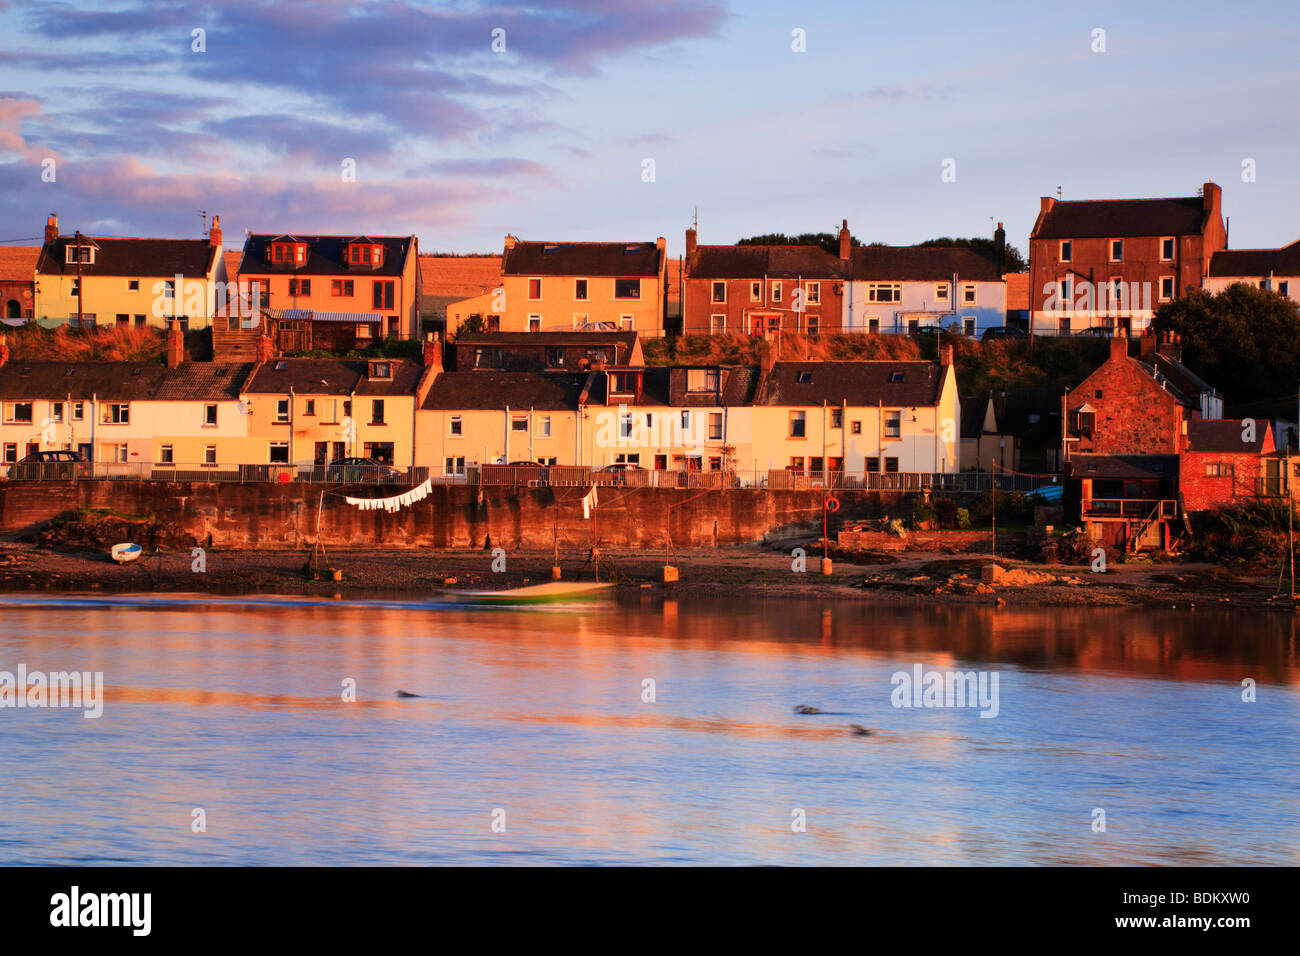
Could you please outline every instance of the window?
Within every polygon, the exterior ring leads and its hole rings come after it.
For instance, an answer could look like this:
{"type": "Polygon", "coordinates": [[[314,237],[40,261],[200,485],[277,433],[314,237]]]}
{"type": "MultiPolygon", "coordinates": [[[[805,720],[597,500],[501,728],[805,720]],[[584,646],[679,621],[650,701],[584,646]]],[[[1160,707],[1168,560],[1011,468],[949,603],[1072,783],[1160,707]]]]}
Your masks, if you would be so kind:
{"type": "Polygon", "coordinates": [[[136,314],[134,317],[134,326],[138,328],[144,327],[146,324],[146,316],[142,314],[136,314]]]}
{"type": "Polygon", "coordinates": [[[16,463],[18,458],[17,451],[17,443],[13,442],[5,442],[3,448],[3,462],[9,464],[16,463]]]}
{"type": "Polygon", "coordinates": [[[474,354],[474,368],[500,368],[503,363],[503,349],[499,348],[476,348],[474,354]]]}
{"type": "Polygon", "coordinates": [[[1095,413],[1091,411],[1080,411],[1076,413],[1076,433],[1083,437],[1092,437],[1094,433],[1095,421],[1095,413]]]}
{"type": "Polygon", "coordinates": [[[633,430],[633,421],[631,413],[621,413],[619,419],[619,437],[622,439],[630,438],[633,430]]]}
{"type": "Polygon", "coordinates": [[[885,457],[885,472],[889,474],[896,474],[899,470],[899,459],[896,457],[885,457]]]}
{"type": "Polygon", "coordinates": [[[107,443],[101,446],[101,452],[102,460],[107,462],[122,463],[128,463],[128,445],[125,443],[107,443]]]}
{"type": "Polygon", "coordinates": [[[805,470],[805,458],[801,456],[792,456],[786,470],[802,474],[805,470]]]}
{"type": "Polygon", "coordinates": [[[971,282],[963,286],[963,304],[968,305],[974,305],[977,301],[977,286],[971,282]]]}
{"type": "Polygon", "coordinates": [[[372,282],[372,309],[387,309],[391,310],[394,306],[394,291],[395,283],[391,281],[377,281],[372,282]]]}
{"type": "Polygon", "coordinates": [[[789,437],[794,438],[802,438],[806,437],[806,413],[803,411],[793,411],[789,413],[789,437]]]}
{"type": "Polygon", "coordinates": [[[976,318],[968,316],[963,318],[963,334],[968,337],[973,337],[976,333],[976,318]]]}
{"type": "Polygon", "coordinates": [[[465,458],[463,457],[449,457],[445,458],[444,474],[450,475],[463,476],[465,473],[465,458]]]}
{"type": "Polygon", "coordinates": [[[205,427],[215,427],[218,423],[218,405],[214,403],[210,403],[204,405],[204,421],[203,423],[205,427]]]}
{"type": "Polygon", "coordinates": [[[819,316],[815,314],[811,314],[807,316],[807,334],[812,335],[818,334],[819,330],[819,316]]]}
{"type": "Polygon", "coordinates": [[[878,334],[880,321],[879,318],[869,318],[868,323],[868,332],[871,334],[878,334]]]}
{"type": "Polygon", "coordinates": [[[391,380],[392,374],[391,363],[387,362],[372,362],[370,369],[370,378],[380,380],[391,380]]]}
{"type": "Polygon", "coordinates": [[[1217,462],[1207,462],[1205,465],[1205,477],[1221,477],[1222,475],[1221,469],[1222,467],[1221,463],[1217,462]]]}
{"type": "Polygon", "coordinates": [[[799,370],[796,374],[796,382],[799,384],[811,384],[813,380],[813,373],[808,370],[799,370]]]}
{"type": "Polygon", "coordinates": [[[129,403],[109,403],[102,406],[101,421],[102,424],[129,424],[129,403]]]}
{"type": "Polygon", "coordinates": [[[902,283],[868,283],[868,302],[901,302],[902,283]]]}
{"type": "Polygon", "coordinates": [[[33,403],[29,402],[20,402],[18,403],[10,403],[5,406],[5,421],[11,423],[32,423],[33,419],[33,403]]]}
{"type": "Polygon", "coordinates": [[[269,462],[273,464],[289,464],[289,446],[288,442],[271,442],[269,445],[269,462]]]}
{"type": "Polygon", "coordinates": [[[1175,238],[1162,238],[1161,243],[1161,260],[1166,261],[1173,261],[1175,250],[1175,238]]]}
{"type": "Polygon", "coordinates": [[[460,437],[463,433],[463,420],[461,415],[451,415],[448,420],[448,433],[449,437],[460,437]]]}
{"type": "Polygon", "coordinates": [[[887,438],[901,438],[901,411],[889,411],[884,413],[884,436],[887,438]]]}
{"type": "Polygon", "coordinates": [[[771,301],[774,303],[780,303],[782,300],[782,283],[779,281],[773,281],[771,285],[771,301]]]}
{"type": "Polygon", "coordinates": [[[1289,283],[1286,281],[1282,281],[1278,283],[1278,294],[1284,297],[1289,297],[1289,283]]]}
{"type": "Polygon", "coordinates": [[[584,278],[581,279],[575,279],[575,287],[574,296],[575,300],[588,300],[588,280],[584,278]]]}
{"type": "Polygon", "coordinates": [[[94,263],[93,247],[86,245],[79,245],[69,244],[66,248],[66,257],[65,262],[69,264],[75,264],[79,261],[82,263],[94,263]]]}
{"type": "Polygon", "coordinates": [[[1115,262],[1121,262],[1123,259],[1123,240],[1111,240],[1110,245],[1110,261],[1115,262]]]}
{"type": "Polygon", "coordinates": [[[1058,319],[1058,335],[1067,336],[1071,334],[1071,320],[1067,317],[1062,317],[1058,319]]]}
{"type": "Polygon", "coordinates": [[[614,297],[617,299],[639,299],[641,296],[641,279],[615,279],[614,284],[614,297]]]}
{"type": "Polygon", "coordinates": [[[864,468],[867,473],[879,473],[880,469],[880,457],[866,457],[864,460],[864,468]]]}
{"type": "Polygon", "coordinates": [[[290,403],[288,399],[279,399],[277,403],[276,421],[280,423],[288,422],[290,414],[290,403]]]}
{"type": "Polygon", "coordinates": [[[835,429],[843,429],[843,408],[834,408],[830,410],[830,428],[835,429]]]}
{"type": "Polygon", "coordinates": [[[356,330],[355,334],[357,339],[361,340],[370,339],[372,336],[372,329],[370,323],[358,323],[356,326],[356,330]]]}
{"type": "Polygon", "coordinates": [[[820,282],[808,282],[806,292],[806,300],[808,304],[820,304],[820,282]]]}
{"type": "Polygon", "coordinates": [[[1165,301],[1174,299],[1175,279],[1171,276],[1165,276],[1160,278],[1160,298],[1165,301]]]}
{"type": "MultiPolygon", "coordinates": [[[[689,410],[683,410],[680,417],[681,429],[684,432],[689,432],[690,428],[690,414],[689,410]]],[[[1300,468],[1299,464],[1296,468],[1300,468]]]]}
{"type": "Polygon", "coordinates": [[[634,315],[630,314],[621,314],[619,321],[619,329],[625,331],[631,331],[634,327],[634,315]]]}
{"type": "Polygon", "coordinates": [[[1059,261],[1065,263],[1072,262],[1072,241],[1066,240],[1060,242],[1059,251],[1059,261]]]}
{"type": "Polygon", "coordinates": [[[710,332],[715,334],[726,331],[726,314],[712,314],[710,317],[710,332]]]}
{"type": "Polygon", "coordinates": [[[905,382],[906,370],[896,369],[890,372],[889,377],[889,382],[892,384],[897,384],[905,382]]]}
{"type": "Polygon", "coordinates": [[[552,417],[548,415],[539,417],[536,431],[537,437],[551,437],[552,431],[552,417]]]}
{"type": "Polygon", "coordinates": [[[51,405],[51,412],[50,417],[53,422],[61,424],[64,420],[64,402],[53,402],[51,405]]]}
{"type": "Polygon", "coordinates": [[[635,376],[631,373],[613,373],[611,376],[611,392],[618,394],[632,394],[635,390],[635,376]]]}
{"type": "Polygon", "coordinates": [[[542,297],[542,282],[541,278],[530,278],[528,281],[528,298],[531,300],[540,300],[542,297]]]}
{"type": "Polygon", "coordinates": [[[174,446],[171,444],[162,444],[159,449],[159,453],[158,464],[163,465],[170,465],[174,464],[174,446]]]}
{"type": "Polygon", "coordinates": [[[944,302],[948,301],[948,294],[949,288],[947,283],[937,283],[935,286],[935,297],[937,301],[944,302]]]}
{"type": "Polygon", "coordinates": [[[311,285],[310,279],[291,278],[289,282],[289,292],[290,296],[309,296],[311,285]]]}
{"type": "Polygon", "coordinates": [[[725,281],[714,281],[712,284],[711,301],[714,303],[726,303],[726,285],[725,281]]]}
{"type": "Polygon", "coordinates": [[[314,417],[316,414],[316,407],[314,399],[309,399],[305,401],[304,412],[304,417],[314,417]]]}
{"type": "Polygon", "coordinates": [[[125,327],[129,325],[131,315],[119,313],[115,315],[115,324],[119,327],[125,327]]]}
{"type": "Polygon", "coordinates": [[[752,281],[750,292],[751,302],[762,302],[762,281],[752,281]]]}
{"type": "Polygon", "coordinates": [[[715,393],[719,390],[720,382],[720,369],[689,369],[687,373],[687,391],[701,393],[715,393]]]}
{"type": "Polygon", "coordinates": [[[514,432],[528,432],[528,417],[525,415],[512,415],[511,420],[511,430],[514,432]]]}
{"type": "Polygon", "coordinates": [[[207,445],[205,448],[204,464],[208,466],[215,466],[217,463],[217,449],[215,445],[207,445]]]}
{"type": "Polygon", "coordinates": [[[128,281],[128,291],[139,292],[139,279],[133,279],[128,281]]]}
{"type": "Polygon", "coordinates": [[[72,404],[72,421],[84,421],[84,402],[76,402],[72,404]]]}
{"type": "Polygon", "coordinates": [[[541,332],[541,327],[542,319],[539,314],[532,314],[528,316],[528,332],[541,332]]]}
{"type": "Polygon", "coordinates": [[[566,363],[566,354],[564,348],[548,348],[546,354],[546,363],[548,368],[563,368],[566,363]]]}
{"type": "Polygon", "coordinates": [[[354,280],[331,280],[331,295],[334,297],[352,297],[354,294],[354,280]]]}
{"type": "Polygon", "coordinates": [[[372,400],[372,412],[371,425],[381,425],[385,424],[385,400],[372,400]]]}
{"type": "Polygon", "coordinates": [[[722,440],[723,436],[723,414],[720,412],[711,412],[709,415],[709,440],[714,441],[722,440]]]}

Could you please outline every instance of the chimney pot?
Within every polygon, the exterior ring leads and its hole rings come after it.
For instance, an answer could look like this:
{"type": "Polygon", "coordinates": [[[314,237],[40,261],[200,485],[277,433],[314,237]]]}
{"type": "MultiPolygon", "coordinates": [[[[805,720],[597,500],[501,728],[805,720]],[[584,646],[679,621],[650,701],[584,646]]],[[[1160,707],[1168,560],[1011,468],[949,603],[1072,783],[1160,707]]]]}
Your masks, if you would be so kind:
{"type": "Polygon", "coordinates": [[[435,366],[441,370],[443,366],[442,344],[438,333],[431,332],[426,335],[423,351],[423,363],[426,367],[435,366]]]}
{"type": "Polygon", "coordinates": [[[222,233],[219,215],[214,215],[210,230],[210,245],[219,249],[222,247],[222,233]]]}
{"type": "Polygon", "coordinates": [[[697,230],[693,227],[687,229],[685,234],[686,250],[686,254],[688,258],[695,253],[697,244],[697,230]]]}
{"type": "Polygon", "coordinates": [[[60,236],[57,213],[51,212],[48,217],[45,232],[45,243],[51,243],[57,241],[60,236]]]}

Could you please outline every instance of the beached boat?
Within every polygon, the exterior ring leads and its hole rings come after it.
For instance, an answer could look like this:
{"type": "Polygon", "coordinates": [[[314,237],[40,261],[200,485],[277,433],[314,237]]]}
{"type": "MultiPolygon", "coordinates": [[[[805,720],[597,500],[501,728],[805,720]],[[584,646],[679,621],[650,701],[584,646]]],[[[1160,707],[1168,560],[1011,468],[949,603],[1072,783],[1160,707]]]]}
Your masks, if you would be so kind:
{"type": "Polygon", "coordinates": [[[607,582],[568,582],[560,581],[500,590],[450,590],[446,593],[457,603],[492,605],[524,605],[575,602],[597,600],[610,595],[615,585],[607,582]]]}
{"type": "Polygon", "coordinates": [[[112,560],[120,564],[130,562],[138,559],[144,551],[140,545],[133,543],[121,543],[113,546],[110,551],[110,556],[112,560]]]}

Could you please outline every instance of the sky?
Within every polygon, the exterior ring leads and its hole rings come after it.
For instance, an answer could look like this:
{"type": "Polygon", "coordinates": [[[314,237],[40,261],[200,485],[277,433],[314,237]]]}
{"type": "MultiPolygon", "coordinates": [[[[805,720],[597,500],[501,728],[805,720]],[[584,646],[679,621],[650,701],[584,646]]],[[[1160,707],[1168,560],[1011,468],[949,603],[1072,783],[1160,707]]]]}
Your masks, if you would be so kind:
{"type": "Polygon", "coordinates": [[[226,248],[240,249],[245,233],[417,234],[422,252],[500,252],[505,233],[533,240],[643,241],[664,235],[676,255],[697,213],[700,243],[729,243],[756,233],[836,231],[844,218],[861,241],[906,244],[940,236],[990,235],[997,220],[1023,253],[1043,195],[1075,199],[1194,195],[1206,179],[1220,183],[1232,249],[1284,245],[1300,237],[1300,7],[1292,0],[1235,6],[1191,0],[1071,4],[1044,2],[743,2],[728,0],[568,0],[494,3],[306,0],[0,2],[0,242],[39,238],[48,212],[57,211],[63,231],[110,236],[200,236],[203,212],[221,215],[226,248]]]}

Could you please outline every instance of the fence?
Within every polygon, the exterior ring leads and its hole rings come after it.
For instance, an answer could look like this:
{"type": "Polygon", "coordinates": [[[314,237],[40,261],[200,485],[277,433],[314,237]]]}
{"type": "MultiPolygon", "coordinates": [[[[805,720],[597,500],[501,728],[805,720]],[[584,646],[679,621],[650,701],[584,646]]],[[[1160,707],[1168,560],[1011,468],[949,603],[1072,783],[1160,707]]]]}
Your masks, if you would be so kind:
{"type": "Polygon", "coordinates": [[[365,483],[412,487],[429,480],[435,484],[463,484],[522,487],[618,487],[623,488],[801,490],[838,489],[899,492],[978,493],[995,487],[1004,492],[1029,493],[1042,486],[1060,486],[1061,476],[979,472],[941,473],[757,470],[661,470],[616,466],[595,470],[587,466],[548,465],[475,465],[453,472],[422,466],[404,469],[386,466],[306,463],[247,464],[82,462],[0,464],[0,479],[18,481],[125,480],[172,482],[258,482],[346,484],[365,483]]]}

